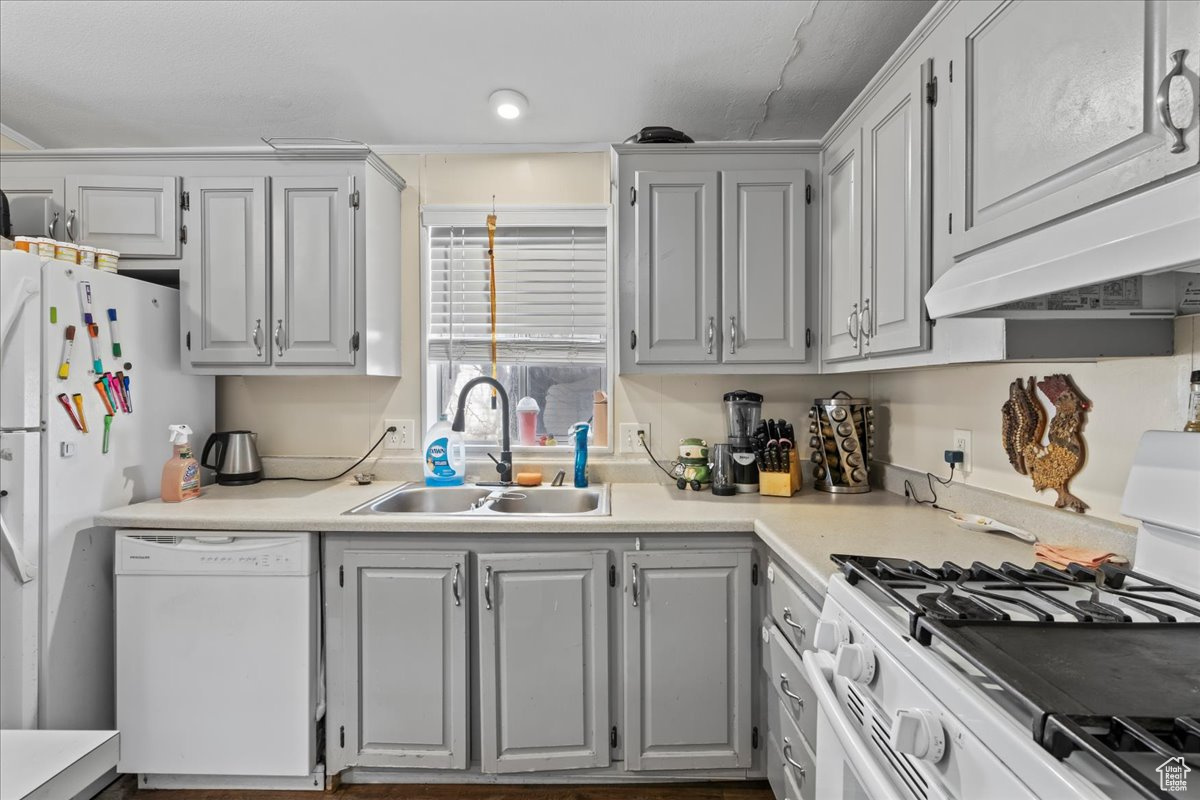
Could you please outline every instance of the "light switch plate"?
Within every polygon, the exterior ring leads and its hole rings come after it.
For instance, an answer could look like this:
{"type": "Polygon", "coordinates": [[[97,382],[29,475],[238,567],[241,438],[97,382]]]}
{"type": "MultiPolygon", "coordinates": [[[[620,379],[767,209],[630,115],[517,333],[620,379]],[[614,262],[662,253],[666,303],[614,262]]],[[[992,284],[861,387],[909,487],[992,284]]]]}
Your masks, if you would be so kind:
{"type": "Polygon", "coordinates": [[[651,438],[650,425],[646,423],[621,423],[619,427],[619,453],[635,453],[642,454],[646,452],[643,448],[638,436],[639,432],[644,433],[645,443],[647,448],[651,446],[651,438]]]}
{"type": "Polygon", "coordinates": [[[953,436],[952,450],[961,450],[964,455],[963,461],[958,470],[964,475],[969,474],[972,470],[972,460],[971,456],[972,438],[972,431],[961,429],[954,429],[953,436]]]}

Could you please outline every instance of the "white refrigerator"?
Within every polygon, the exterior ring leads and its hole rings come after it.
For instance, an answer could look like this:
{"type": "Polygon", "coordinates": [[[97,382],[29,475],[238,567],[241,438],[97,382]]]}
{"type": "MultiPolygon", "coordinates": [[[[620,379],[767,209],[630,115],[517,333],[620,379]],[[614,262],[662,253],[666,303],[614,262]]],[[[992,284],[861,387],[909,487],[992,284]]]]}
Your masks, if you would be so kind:
{"type": "Polygon", "coordinates": [[[161,468],[171,453],[167,426],[176,422],[191,425],[199,447],[215,426],[214,378],[182,375],[179,365],[179,291],[126,277],[39,258],[20,251],[0,252],[0,499],[4,538],[0,567],[0,728],[112,729],[114,725],[113,579],[114,531],[92,524],[97,511],[158,497],[161,468]],[[110,412],[95,383],[101,376],[119,373],[129,380],[126,397],[109,381],[110,412]],[[75,417],[78,394],[87,431],[81,431],[58,399],[64,396],[75,417]],[[68,327],[75,329],[66,378],[60,373],[68,327]],[[83,317],[92,314],[94,340],[83,317]],[[106,443],[105,416],[112,416],[106,443]]]}

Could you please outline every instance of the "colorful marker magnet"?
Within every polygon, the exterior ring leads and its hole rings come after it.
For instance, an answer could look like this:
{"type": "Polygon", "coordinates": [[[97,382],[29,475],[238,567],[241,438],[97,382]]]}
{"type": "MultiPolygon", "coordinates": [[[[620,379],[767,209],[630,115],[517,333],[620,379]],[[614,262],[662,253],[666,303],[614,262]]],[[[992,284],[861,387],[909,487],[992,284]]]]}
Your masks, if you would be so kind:
{"type": "Polygon", "coordinates": [[[109,398],[106,388],[107,382],[102,378],[94,382],[94,387],[99,394],[106,409],[109,415],[115,415],[116,411],[112,403],[109,398]]]}
{"type": "Polygon", "coordinates": [[[103,367],[98,336],[99,330],[98,326],[94,323],[88,323],[86,327],[88,332],[93,362],[93,370],[99,376],[103,371],[103,367]]]}
{"type": "Polygon", "coordinates": [[[110,337],[112,344],[112,353],[114,358],[120,358],[122,355],[117,318],[117,312],[115,308],[108,308],[107,314],[110,324],[110,337]]]}
{"type": "Polygon", "coordinates": [[[85,325],[90,326],[94,321],[92,311],[92,296],[91,285],[89,281],[79,281],[78,288],[80,300],[81,311],[85,325]]]}
{"type": "Polygon", "coordinates": [[[117,376],[105,372],[105,376],[108,381],[113,397],[114,396],[116,404],[118,404],[123,412],[128,413],[127,405],[125,401],[122,383],[117,376]]]}
{"type": "Polygon", "coordinates": [[[109,453],[110,431],[113,418],[112,415],[106,415],[104,419],[102,453],[109,453]]]}
{"type": "Polygon", "coordinates": [[[130,380],[128,376],[126,376],[119,372],[118,375],[121,376],[124,389],[124,393],[127,407],[128,408],[127,413],[132,413],[132,403],[130,387],[130,380]]]}
{"type": "Polygon", "coordinates": [[[84,431],[84,429],[74,412],[71,401],[66,393],[59,393],[56,399],[65,410],[73,425],[78,431],[84,431]]]}
{"type": "Polygon", "coordinates": [[[61,380],[67,380],[69,373],[70,361],[76,329],[74,325],[70,325],[65,328],[62,357],[57,377],[61,380]]]}
{"type": "Polygon", "coordinates": [[[58,320],[57,319],[57,306],[49,306],[49,320],[51,324],[56,324],[58,320]]]}
{"type": "Polygon", "coordinates": [[[75,407],[82,432],[89,433],[84,411],[83,395],[79,393],[72,394],[72,400],[75,407]]]}

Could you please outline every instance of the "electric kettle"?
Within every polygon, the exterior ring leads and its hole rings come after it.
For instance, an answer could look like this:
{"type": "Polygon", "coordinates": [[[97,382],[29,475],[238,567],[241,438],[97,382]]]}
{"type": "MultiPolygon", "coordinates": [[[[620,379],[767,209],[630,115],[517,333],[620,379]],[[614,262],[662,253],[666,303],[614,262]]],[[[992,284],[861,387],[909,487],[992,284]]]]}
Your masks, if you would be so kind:
{"type": "Polygon", "coordinates": [[[247,485],[257,483],[263,479],[262,464],[256,446],[256,435],[253,431],[235,431],[217,432],[210,435],[204,446],[200,460],[202,466],[215,470],[217,474],[217,483],[223,485],[247,485]],[[215,460],[210,463],[209,456],[215,450],[215,460]]]}

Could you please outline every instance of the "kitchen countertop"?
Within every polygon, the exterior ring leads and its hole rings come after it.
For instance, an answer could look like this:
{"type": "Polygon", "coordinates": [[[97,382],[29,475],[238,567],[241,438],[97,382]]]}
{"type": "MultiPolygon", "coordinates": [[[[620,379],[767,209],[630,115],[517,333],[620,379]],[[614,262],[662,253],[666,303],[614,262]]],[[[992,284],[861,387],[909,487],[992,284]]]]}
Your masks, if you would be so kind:
{"type": "Polygon", "coordinates": [[[1007,560],[1023,566],[1034,564],[1033,546],[1006,535],[970,532],[957,528],[944,512],[916,504],[900,496],[880,490],[860,495],[833,495],[806,488],[790,499],[749,495],[727,498],[650,483],[619,483],[611,485],[611,516],[482,518],[478,516],[347,515],[343,513],[398,486],[399,482],[378,482],[362,487],[350,481],[308,483],[266,482],[244,487],[207,486],[199,499],[176,504],[153,500],[105,511],[94,518],[97,525],[121,528],[389,533],[672,533],[754,533],[811,587],[823,591],[836,568],[829,556],[835,552],[901,557],[939,566],[946,559],[966,566],[977,559],[993,565],[1007,560]]]}

